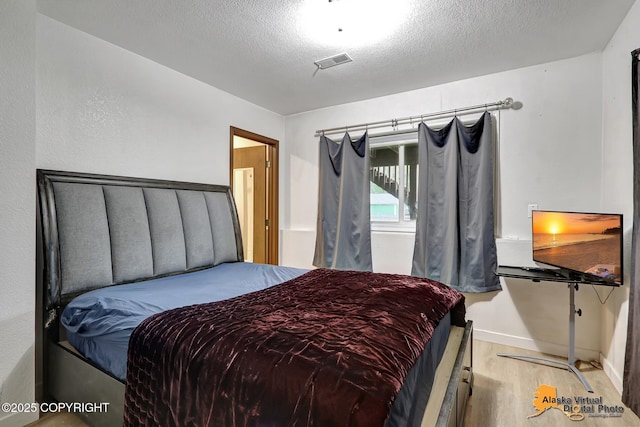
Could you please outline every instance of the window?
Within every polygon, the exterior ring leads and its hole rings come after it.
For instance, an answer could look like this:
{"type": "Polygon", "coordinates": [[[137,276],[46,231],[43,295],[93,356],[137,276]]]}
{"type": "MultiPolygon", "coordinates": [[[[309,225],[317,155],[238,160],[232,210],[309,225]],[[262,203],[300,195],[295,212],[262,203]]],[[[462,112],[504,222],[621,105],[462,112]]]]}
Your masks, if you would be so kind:
{"type": "Polygon", "coordinates": [[[373,230],[391,230],[414,231],[417,212],[418,154],[418,144],[416,139],[405,134],[388,137],[372,137],[370,144],[370,213],[373,230]]]}

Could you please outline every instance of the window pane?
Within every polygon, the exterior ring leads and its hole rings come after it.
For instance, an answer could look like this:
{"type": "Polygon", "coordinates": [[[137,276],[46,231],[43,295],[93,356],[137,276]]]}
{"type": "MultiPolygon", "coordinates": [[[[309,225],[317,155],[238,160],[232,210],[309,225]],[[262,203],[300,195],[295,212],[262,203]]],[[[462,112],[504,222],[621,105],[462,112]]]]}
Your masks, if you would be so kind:
{"type": "Polygon", "coordinates": [[[370,193],[371,221],[399,222],[399,187],[398,183],[400,175],[399,156],[399,146],[395,146],[375,147],[371,148],[370,193]]]}
{"type": "Polygon", "coordinates": [[[417,214],[418,177],[418,143],[413,143],[404,145],[404,166],[405,204],[403,217],[405,221],[415,221],[417,214]]]}

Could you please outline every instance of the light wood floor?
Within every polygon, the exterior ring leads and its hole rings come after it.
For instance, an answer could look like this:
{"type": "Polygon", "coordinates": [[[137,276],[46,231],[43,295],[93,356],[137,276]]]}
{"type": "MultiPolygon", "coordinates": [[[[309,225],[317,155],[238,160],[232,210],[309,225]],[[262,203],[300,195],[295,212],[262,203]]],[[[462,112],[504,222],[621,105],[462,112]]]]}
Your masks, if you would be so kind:
{"type": "Polygon", "coordinates": [[[48,414],[44,416],[37,421],[28,425],[27,427],[88,427],[88,425],[75,415],[68,413],[59,413],[55,414],[48,414]]]}
{"type": "MultiPolygon", "coordinates": [[[[596,398],[602,396],[603,403],[608,406],[623,406],[618,393],[602,370],[596,369],[585,363],[578,365],[595,392],[588,393],[573,373],[562,369],[496,356],[499,352],[542,355],[539,353],[491,343],[475,340],[473,350],[473,362],[474,380],[473,395],[469,398],[463,427],[495,427],[542,426],[549,427],[562,426],[585,427],[640,427],[640,419],[626,407],[620,418],[598,418],[586,416],[583,421],[571,421],[561,410],[551,409],[534,418],[526,418],[536,412],[533,404],[534,394],[540,385],[544,384],[557,388],[557,395],[574,398],[575,396],[596,398]]],[[[72,414],[59,414],[45,417],[29,426],[34,427],[83,427],[87,425],[72,414]]]]}
{"type": "MultiPolygon", "coordinates": [[[[524,361],[496,356],[497,353],[512,353],[542,355],[536,352],[475,340],[473,350],[473,366],[474,376],[473,393],[468,402],[463,427],[563,426],[586,427],[640,427],[640,419],[621,403],[620,395],[602,370],[594,368],[589,363],[580,363],[578,366],[595,393],[588,393],[575,375],[567,370],[524,361]],[[562,411],[551,408],[534,418],[526,418],[537,412],[533,404],[534,394],[539,386],[544,384],[557,388],[557,397],[563,396],[573,399],[575,396],[597,398],[601,396],[604,404],[608,406],[621,406],[625,408],[621,418],[599,418],[586,416],[582,421],[571,421],[562,411]]],[[[596,404],[595,412],[599,412],[596,404]]]]}

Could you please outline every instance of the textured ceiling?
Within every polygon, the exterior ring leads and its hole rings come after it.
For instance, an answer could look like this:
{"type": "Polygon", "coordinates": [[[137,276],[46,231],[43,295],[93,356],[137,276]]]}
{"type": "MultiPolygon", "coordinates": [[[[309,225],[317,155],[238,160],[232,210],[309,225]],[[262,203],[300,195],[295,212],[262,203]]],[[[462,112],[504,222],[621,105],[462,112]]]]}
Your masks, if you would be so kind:
{"type": "MultiPolygon", "coordinates": [[[[603,49],[635,0],[387,0],[387,16],[403,5],[407,6],[406,21],[393,32],[374,42],[374,36],[354,43],[347,37],[357,30],[347,22],[342,33],[338,33],[335,25],[319,15],[310,17],[307,8],[314,2],[324,7],[328,0],[189,0],[38,0],[38,12],[138,54],[275,112],[283,115],[430,86],[442,83],[575,56],[603,49]],[[313,61],[342,52],[348,52],[354,62],[317,71],[313,61]],[[308,30],[328,31],[327,36],[314,40],[308,37],[308,30]]],[[[366,15],[368,7],[362,6],[362,15],[351,22],[367,22],[380,31],[390,29],[366,15]]],[[[367,0],[332,0],[367,4],[367,0]]]]}

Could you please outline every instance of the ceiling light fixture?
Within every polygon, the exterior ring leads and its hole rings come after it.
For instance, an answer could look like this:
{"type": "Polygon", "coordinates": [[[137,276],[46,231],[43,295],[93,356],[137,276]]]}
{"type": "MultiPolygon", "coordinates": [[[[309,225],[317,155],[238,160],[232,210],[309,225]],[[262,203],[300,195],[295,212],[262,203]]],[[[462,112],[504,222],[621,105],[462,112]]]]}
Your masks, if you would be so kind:
{"type": "Polygon", "coordinates": [[[335,49],[344,49],[372,45],[388,37],[398,30],[406,21],[409,16],[411,0],[329,0],[305,0],[301,3],[296,22],[300,34],[316,45],[324,47],[331,47],[335,49]]]}

